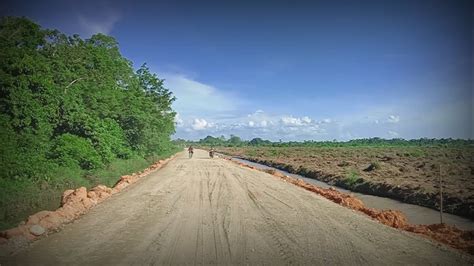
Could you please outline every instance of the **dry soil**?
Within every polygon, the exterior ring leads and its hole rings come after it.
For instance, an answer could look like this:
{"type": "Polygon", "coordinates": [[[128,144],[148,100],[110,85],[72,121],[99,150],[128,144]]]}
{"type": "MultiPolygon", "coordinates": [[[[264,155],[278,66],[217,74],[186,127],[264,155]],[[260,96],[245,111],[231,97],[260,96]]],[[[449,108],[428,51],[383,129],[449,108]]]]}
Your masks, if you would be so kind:
{"type": "Polygon", "coordinates": [[[316,194],[293,185],[269,174],[239,166],[218,158],[210,159],[204,151],[197,150],[191,160],[184,152],[162,169],[142,179],[122,192],[113,196],[59,232],[34,242],[31,246],[10,257],[0,259],[1,264],[29,264],[42,265],[65,264],[123,265],[136,264],[269,264],[351,264],[393,265],[420,264],[472,265],[472,258],[423,238],[385,226],[359,213],[338,205],[316,194]]]}

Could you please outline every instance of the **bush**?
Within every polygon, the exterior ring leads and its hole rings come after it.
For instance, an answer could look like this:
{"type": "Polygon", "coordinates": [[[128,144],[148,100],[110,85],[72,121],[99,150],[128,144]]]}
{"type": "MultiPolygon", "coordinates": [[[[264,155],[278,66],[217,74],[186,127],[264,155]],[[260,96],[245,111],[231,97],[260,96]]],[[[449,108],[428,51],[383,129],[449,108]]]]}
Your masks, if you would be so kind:
{"type": "Polygon", "coordinates": [[[351,187],[355,185],[360,179],[360,176],[357,170],[353,169],[351,169],[347,174],[345,179],[344,182],[351,187]]]}
{"type": "Polygon", "coordinates": [[[93,169],[98,168],[103,166],[100,155],[94,148],[89,140],[81,137],[66,133],[56,138],[54,144],[53,149],[51,154],[51,158],[56,160],[60,165],[71,167],[75,167],[79,166],[83,169],[93,169]]]}
{"type": "Polygon", "coordinates": [[[381,168],[380,164],[377,162],[373,162],[370,164],[374,167],[373,168],[377,170],[381,168]]]}
{"type": "Polygon", "coordinates": [[[379,163],[377,162],[371,162],[368,167],[363,170],[364,171],[368,172],[379,169],[381,168],[379,163]]]}
{"type": "Polygon", "coordinates": [[[121,158],[123,159],[130,158],[132,152],[130,148],[126,147],[126,138],[123,130],[117,122],[112,119],[106,119],[98,121],[94,126],[94,129],[92,133],[92,141],[96,150],[97,150],[100,155],[103,162],[108,163],[112,161],[116,158],[121,158]]]}

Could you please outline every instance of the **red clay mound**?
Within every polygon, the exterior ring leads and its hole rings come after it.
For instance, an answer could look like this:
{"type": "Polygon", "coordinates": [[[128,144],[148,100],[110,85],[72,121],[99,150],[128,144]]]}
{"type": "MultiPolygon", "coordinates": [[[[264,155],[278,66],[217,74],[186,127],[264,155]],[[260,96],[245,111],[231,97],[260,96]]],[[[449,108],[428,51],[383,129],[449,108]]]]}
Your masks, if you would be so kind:
{"type": "Polygon", "coordinates": [[[456,248],[459,249],[464,250],[471,254],[474,254],[474,231],[464,231],[452,226],[445,224],[433,224],[429,225],[409,225],[404,229],[407,231],[423,235],[456,248]]]}
{"type": "Polygon", "coordinates": [[[89,198],[97,203],[99,203],[111,196],[113,193],[113,189],[103,185],[98,185],[90,190],[87,194],[88,198],[89,198]]]}
{"type": "Polygon", "coordinates": [[[377,213],[371,217],[386,225],[396,228],[403,229],[408,225],[408,222],[406,217],[401,211],[395,210],[382,210],[377,213]]]}

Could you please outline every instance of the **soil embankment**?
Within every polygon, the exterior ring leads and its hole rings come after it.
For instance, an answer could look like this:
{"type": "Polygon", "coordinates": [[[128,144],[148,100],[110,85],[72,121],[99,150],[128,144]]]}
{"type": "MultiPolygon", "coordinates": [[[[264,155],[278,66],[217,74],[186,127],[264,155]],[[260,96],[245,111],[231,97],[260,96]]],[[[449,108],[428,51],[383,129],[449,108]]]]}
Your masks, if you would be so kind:
{"type": "Polygon", "coordinates": [[[167,167],[148,176],[127,189],[127,193],[120,193],[99,205],[59,232],[34,242],[32,246],[10,257],[0,259],[2,264],[92,264],[96,265],[127,264],[312,264],[426,264],[469,265],[473,262],[472,258],[446,246],[441,246],[427,239],[386,226],[360,213],[346,208],[324,198],[319,195],[263,172],[242,167],[221,159],[209,159],[206,152],[197,150],[191,160],[184,154],[168,163],[167,167]]]}
{"type": "Polygon", "coordinates": [[[456,150],[430,149],[410,151],[397,148],[371,149],[354,148],[310,149],[286,148],[280,150],[275,154],[274,150],[263,148],[254,149],[246,148],[220,148],[219,152],[280,169],[292,173],[297,174],[356,192],[395,199],[407,203],[414,204],[439,210],[439,166],[442,165],[443,183],[443,211],[474,220],[474,169],[472,165],[473,150],[468,149],[456,150]],[[416,154],[420,157],[412,157],[416,154]]]}
{"type": "Polygon", "coordinates": [[[307,190],[318,194],[342,206],[361,212],[385,225],[424,236],[462,250],[474,255],[474,231],[466,230],[462,230],[456,227],[445,224],[413,225],[409,223],[403,212],[396,210],[380,210],[366,207],[362,201],[356,197],[336,190],[332,187],[328,188],[322,188],[299,179],[285,175],[273,169],[258,169],[253,166],[237,161],[233,162],[245,167],[269,173],[284,180],[285,181],[303,188],[307,190]]]}

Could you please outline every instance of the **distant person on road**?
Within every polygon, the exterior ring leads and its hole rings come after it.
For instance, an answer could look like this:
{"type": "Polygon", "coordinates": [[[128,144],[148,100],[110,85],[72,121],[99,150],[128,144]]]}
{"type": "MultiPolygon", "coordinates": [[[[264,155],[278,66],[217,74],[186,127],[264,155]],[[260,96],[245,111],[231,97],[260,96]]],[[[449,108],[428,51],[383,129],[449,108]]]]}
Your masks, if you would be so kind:
{"type": "Polygon", "coordinates": [[[210,158],[214,158],[214,154],[215,152],[214,148],[211,148],[209,152],[209,154],[210,158]]]}
{"type": "Polygon", "coordinates": [[[192,146],[189,146],[188,150],[189,154],[189,158],[192,158],[193,154],[193,150],[194,150],[192,146]]]}

